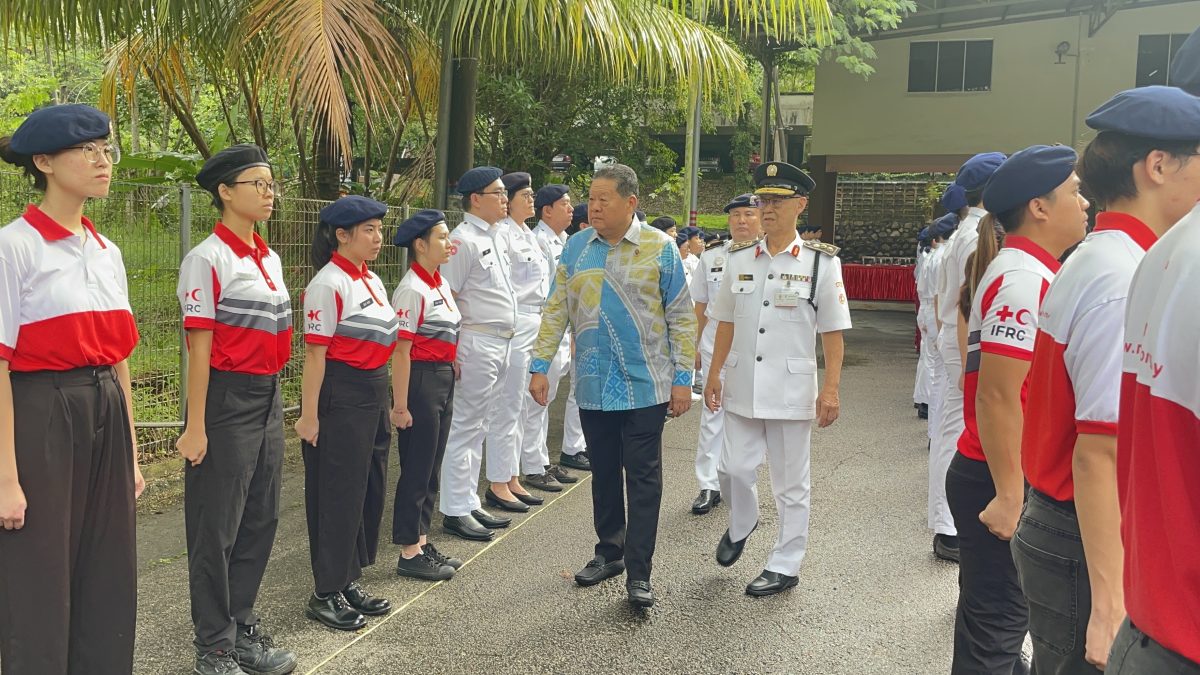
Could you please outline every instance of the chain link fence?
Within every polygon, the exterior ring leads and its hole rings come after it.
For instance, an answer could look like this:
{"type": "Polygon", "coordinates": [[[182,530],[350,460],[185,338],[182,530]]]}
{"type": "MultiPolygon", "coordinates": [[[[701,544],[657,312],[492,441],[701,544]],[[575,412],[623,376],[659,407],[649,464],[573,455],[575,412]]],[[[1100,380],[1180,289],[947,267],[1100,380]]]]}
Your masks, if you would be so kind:
{"type": "MultiPolygon", "coordinates": [[[[121,248],[129,281],[130,300],[142,339],[130,358],[135,414],[139,429],[139,445],[147,460],[169,455],[182,426],[185,384],[180,374],[186,370],[186,350],[176,286],[181,257],[210,234],[218,214],[207,193],[185,185],[163,186],[114,181],[109,198],[89,201],[84,212],[100,231],[121,248]]],[[[320,209],[330,202],[284,195],[278,198],[272,219],[260,227],[260,233],[280,256],[292,301],[294,333],[292,358],[281,374],[285,406],[291,413],[298,409],[303,359],[301,293],[314,273],[308,256],[320,209]]],[[[379,258],[370,267],[393,290],[407,269],[404,250],[389,244],[395,228],[410,214],[408,206],[394,205],[384,220],[385,245],[379,258]]],[[[14,218],[40,197],[21,173],[0,171],[0,209],[14,218]]],[[[463,218],[460,211],[446,211],[447,223],[452,230],[463,218]]]]}

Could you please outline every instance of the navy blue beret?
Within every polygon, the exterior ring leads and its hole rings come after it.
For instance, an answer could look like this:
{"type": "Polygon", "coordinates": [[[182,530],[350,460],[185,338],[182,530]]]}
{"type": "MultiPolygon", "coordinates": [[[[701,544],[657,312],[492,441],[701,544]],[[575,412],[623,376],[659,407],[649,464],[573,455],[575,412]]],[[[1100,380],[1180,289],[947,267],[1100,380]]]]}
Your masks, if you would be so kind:
{"type": "Polygon", "coordinates": [[[220,185],[234,179],[238,174],[247,169],[257,167],[270,167],[266,152],[257,145],[247,143],[235,145],[220,151],[208,159],[196,176],[197,183],[206,190],[212,192],[220,185]]]}
{"type": "Polygon", "coordinates": [[[643,210],[637,209],[639,210],[635,210],[635,216],[639,221],[646,222],[646,215],[643,210]]]}
{"type": "Polygon", "coordinates": [[[769,162],[758,165],[754,173],[754,180],[756,187],[755,194],[777,195],[781,196],[806,195],[815,188],[815,181],[799,168],[785,162],[769,162]]]}
{"type": "Polygon", "coordinates": [[[1146,86],[1119,92],[1086,117],[1086,125],[1099,131],[1113,131],[1145,138],[1173,141],[1200,140],[1200,98],[1172,86],[1146,86]]]}
{"type": "Polygon", "coordinates": [[[589,224],[588,204],[586,202],[574,206],[573,213],[572,225],[589,224]]]}
{"type": "Polygon", "coordinates": [[[1075,151],[1069,146],[1058,145],[1054,146],[1034,145],[1015,153],[993,174],[983,193],[984,207],[993,214],[1001,214],[1023,206],[1031,200],[1049,193],[1066,181],[1074,170],[1077,158],[1075,151]]]}
{"type": "Polygon", "coordinates": [[[949,212],[956,212],[967,206],[966,191],[961,185],[955,184],[951,184],[944,192],[940,200],[942,207],[949,212]]]}
{"type": "Polygon", "coordinates": [[[688,241],[689,237],[682,231],[677,233],[675,238],[677,246],[681,246],[685,245],[688,241]]]}
{"type": "Polygon", "coordinates": [[[414,214],[399,226],[393,238],[393,243],[398,246],[409,246],[414,240],[423,235],[437,225],[445,221],[445,217],[442,211],[434,209],[424,209],[414,214]]]}
{"type": "Polygon", "coordinates": [[[693,226],[688,226],[683,228],[680,232],[680,234],[686,235],[688,239],[695,237],[702,237],[703,233],[699,227],[693,226]]]}
{"type": "Polygon", "coordinates": [[[110,118],[105,113],[91,106],[80,104],[62,104],[45,107],[32,112],[12,135],[10,145],[13,152],[29,155],[53,153],[79,143],[109,137],[111,130],[110,118]]]}
{"type": "Polygon", "coordinates": [[[975,155],[963,164],[956,175],[955,184],[969,191],[978,189],[984,186],[992,175],[1007,159],[1003,153],[997,152],[989,152],[975,155]]]}
{"type": "Polygon", "coordinates": [[[960,222],[957,213],[952,212],[946,214],[934,221],[931,227],[931,236],[934,238],[946,238],[957,229],[960,222]]]}
{"type": "Polygon", "coordinates": [[[822,232],[822,228],[820,225],[808,223],[797,227],[798,232],[803,233],[818,233],[822,232]]]}
{"type": "Polygon", "coordinates": [[[465,196],[477,192],[483,191],[503,175],[502,169],[485,166],[471,169],[464,173],[456,185],[456,189],[460,194],[465,196]]]}
{"type": "Polygon", "coordinates": [[[744,193],[736,197],[724,206],[723,212],[727,213],[736,208],[758,207],[758,201],[756,196],[751,193],[744,193]]]}
{"type": "Polygon", "coordinates": [[[1183,44],[1174,55],[1168,80],[1172,86],[1178,87],[1196,96],[1200,96],[1200,28],[1197,28],[1183,44]]]}
{"type": "Polygon", "coordinates": [[[336,229],[341,228],[349,228],[369,220],[383,218],[388,209],[387,204],[359,195],[350,195],[341,198],[322,208],[319,214],[319,221],[336,229]]]}
{"type": "Polygon", "coordinates": [[[568,186],[560,184],[550,184],[539,189],[535,195],[535,211],[540,211],[541,208],[555,203],[568,194],[569,190],[568,186]]]}
{"type": "Polygon", "coordinates": [[[501,175],[501,180],[507,191],[510,197],[515,193],[526,188],[531,187],[531,177],[529,173],[523,172],[515,172],[501,175]]]}
{"type": "Polygon", "coordinates": [[[921,229],[918,234],[918,242],[924,242],[928,241],[930,232],[930,228],[928,226],[921,229]]]}

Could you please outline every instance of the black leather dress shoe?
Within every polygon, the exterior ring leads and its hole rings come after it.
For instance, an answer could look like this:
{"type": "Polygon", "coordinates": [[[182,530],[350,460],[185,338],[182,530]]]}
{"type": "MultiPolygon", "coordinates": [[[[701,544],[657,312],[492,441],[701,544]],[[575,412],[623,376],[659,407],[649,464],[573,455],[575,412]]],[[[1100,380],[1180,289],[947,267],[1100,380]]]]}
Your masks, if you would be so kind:
{"type": "Polygon", "coordinates": [[[432,542],[427,542],[423,548],[423,553],[441,565],[447,565],[456,570],[460,569],[465,563],[460,559],[446,556],[438,551],[432,542]]]}
{"type": "Polygon", "coordinates": [[[933,545],[933,549],[936,556],[941,559],[956,563],[959,562],[960,557],[957,537],[943,534],[938,534],[934,536],[933,545]]]}
{"type": "Polygon", "coordinates": [[[358,630],[366,625],[365,617],[358,611],[350,606],[342,594],[338,592],[329,594],[323,597],[314,594],[310,597],[305,613],[308,618],[319,622],[329,627],[337,630],[350,631],[358,630]]]}
{"type": "MultiPolygon", "coordinates": [[[[731,541],[729,530],[726,530],[718,544],[715,555],[716,561],[722,566],[728,567],[736,563],[742,554],[749,535],[737,542],[731,541]]],[[[751,531],[751,535],[757,527],[757,522],[755,526],[751,531]]]]}
{"type": "Polygon", "coordinates": [[[471,515],[458,517],[446,516],[443,521],[443,530],[465,539],[476,541],[489,541],[494,536],[492,532],[471,515]]]}
{"type": "Polygon", "coordinates": [[[521,502],[530,506],[538,506],[543,505],[545,500],[543,498],[527,493],[523,494],[513,492],[514,496],[521,502]]]}
{"type": "Polygon", "coordinates": [[[480,524],[484,527],[490,529],[500,529],[507,528],[511,523],[511,518],[500,516],[496,516],[482,509],[477,509],[472,511],[470,515],[480,524]]]}
{"type": "Polygon", "coordinates": [[[559,465],[568,468],[585,471],[591,471],[590,458],[585,451],[574,455],[568,455],[564,454],[560,456],[559,465]]]}
{"type": "Polygon", "coordinates": [[[584,568],[575,575],[575,580],[578,585],[583,587],[592,586],[624,572],[625,568],[623,558],[609,562],[600,556],[596,556],[593,560],[589,561],[584,568]]]}
{"type": "Polygon", "coordinates": [[[297,662],[296,654],[292,651],[275,646],[272,636],[264,633],[256,623],[255,625],[245,627],[239,626],[234,649],[240,670],[229,674],[245,673],[247,675],[287,675],[295,670],[297,662]]]}
{"type": "Polygon", "coordinates": [[[378,616],[386,614],[391,610],[391,604],[387,599],[374,597],[363,589],[357,582],[352,582],[341,592],[350,606],[366,616],[378,616]]]}
{"type": "Polygon", "coordinates": [[[488,505],[497,507],[505,511],[520,513],[527,513],[529,510],[529,506],[520,500],[504,500],[488,489],[485,494],[485,500],[488,505]]]}
{"type": "Polygon", "coordinates": [[[706,489],[700,491],[699,495],[692,505],[692,512],[697,515],[703,515],[708,513],[717,505],[721,503],[721,496],[719,490],[710,490],[706,489]]]}
{"type": "Polygon", "coordinates": [[[629,580],[626,585],[629,601],[634,607],[641,608],[651,608],[654,604],[655,600],[651,586],[649,581],[639,580],[629,580]]]}
{"type": "Polygon", "coordinates": [[[758,597],[773,595],[798,585],[798,577],[785,575],[775,572],[765,570],[748,585],[745,594],[758,597]]]}

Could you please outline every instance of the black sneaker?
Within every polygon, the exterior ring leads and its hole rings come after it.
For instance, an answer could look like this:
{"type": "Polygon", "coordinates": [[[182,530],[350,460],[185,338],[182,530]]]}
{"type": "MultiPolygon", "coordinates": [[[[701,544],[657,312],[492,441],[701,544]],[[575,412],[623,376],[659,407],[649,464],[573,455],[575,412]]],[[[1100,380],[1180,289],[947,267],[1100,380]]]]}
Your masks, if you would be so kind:
{"type": "Polygon", "coordinates": [[[523,478],[525,486],[548,492],[561,492],[563,487],[552,474],[547,472],[537,474],[527,475],[523,478]]]}
{"type": "Polygon", "coordinates": [[[578,482],[579,479],[568,472],[559,465],[551,465],[546,468],[546,473],[554,477],[560,484],[570,484],[578,482]]]}
{"type": "Polygon", "coordinates": [[[234,653],[225,651],[215,651],[202,654],[197,654],[193,670],[193,675],[247,675],[241,668],[234,653]]]}
{"type": "Polygon", "coordinates": [[[573,455],[568,455],[564,454],[560,456],[559,465],[569,468],[584,471],[591,471],[590,459],[586,451],[573,455]]]}
{"type": "Polygon", "coordinates": [[[259,631],[256,624],[240,631],[235,644],[235,651],[242,671],[251,675],[286,675],[294,670],[297,664],[297,657],[293,652],[275,647],[271,637],[259,631]]]}
{"type": "Polygon", "coordinates": [[[423,553],[412,558],[400,557],[397,564],[397,575],[429,581],[440,581],[447,580],[453,577],[455,570],[452,566],[440,563],[426,553],[423,553]]]}
{"type": "Polygon", "coordinates": [[[423,549],[424,554],[432,559],[439,564],[449,566],[455,570],[460,569],[465,563],[461,560],[453,557],[448,557],[440,553],[432,542],[427,542],[423,549]]]}

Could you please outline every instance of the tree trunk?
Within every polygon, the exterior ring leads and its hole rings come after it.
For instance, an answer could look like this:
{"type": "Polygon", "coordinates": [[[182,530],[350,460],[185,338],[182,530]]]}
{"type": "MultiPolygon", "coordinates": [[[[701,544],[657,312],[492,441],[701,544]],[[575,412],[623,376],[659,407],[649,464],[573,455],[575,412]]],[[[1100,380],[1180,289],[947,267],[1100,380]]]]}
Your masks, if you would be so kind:
{"type": "Polygon", "coordinates": [[[475,115],[476,109],[475,102],[478,74],[478,63],[480,48],[478,41],[473,41],[466,56],[461,56],[455,59],[450,105],[447,171],[448,178],[452,183],[474,166],[475,115]]]}
{"type": "Polygon", "coordinates": [[[329,132],[327,120],[316,118],[315,123],[314,158],[317,199],[332,200],[337,198],[340,185],[339,174],[337,163],[338,157],[333,138],[329,132]]]}

